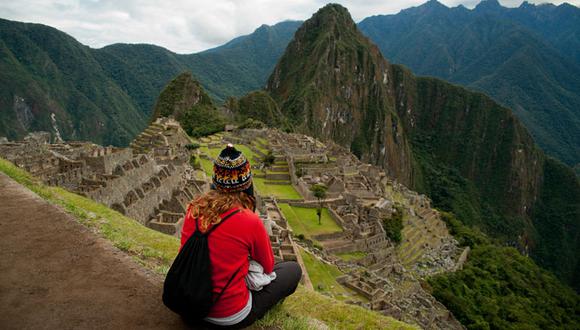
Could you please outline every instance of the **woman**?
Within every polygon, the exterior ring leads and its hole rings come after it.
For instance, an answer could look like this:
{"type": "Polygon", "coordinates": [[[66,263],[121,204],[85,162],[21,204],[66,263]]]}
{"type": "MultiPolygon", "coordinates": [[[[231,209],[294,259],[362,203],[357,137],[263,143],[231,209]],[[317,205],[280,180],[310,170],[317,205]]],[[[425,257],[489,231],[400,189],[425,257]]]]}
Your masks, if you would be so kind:
{"type": "Polygon", "coordinates": [[[199,230],[204,233],[219,224],[209,236],[208,241],[212,271],[211,277],[214,297],[219,297],[212,307],[209,316],[203,320],[214,327],[240,328],[248,326],[262,317],[275,304],[294,292],[301,277],[301,269],[296,262],[282,262],[275,265],[269,237],[259,217],[254,213],[255,203],[250,165],[245,156],[230,144],[220,153],[214,164],[214,173],[212,177],[212,190],[192,201],[187,211],[181,235],[181,248],[196,229],[195,219],[199,219],[199,230]],[[275,279],[259,291],[250,291],[246,285],[245,278],[248,272],[249,262],[248,257],[260,264],[266,274],[275,273],[275,279]],[[227,216],[227,221],[220,223],[227,216]]]}

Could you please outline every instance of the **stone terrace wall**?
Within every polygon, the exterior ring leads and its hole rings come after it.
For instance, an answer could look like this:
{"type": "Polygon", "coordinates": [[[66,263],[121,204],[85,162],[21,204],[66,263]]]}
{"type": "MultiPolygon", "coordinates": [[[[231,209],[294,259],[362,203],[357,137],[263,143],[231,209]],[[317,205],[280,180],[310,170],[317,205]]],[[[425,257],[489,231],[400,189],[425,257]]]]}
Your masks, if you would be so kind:
{"type": "Polygon", "coordinates": [[[145,192],[139,187],[134,189],[136,192],[141,191],[142,195],[138,193],[139,199],[128,205],[125,205],[126,209],[126,215],[137,220],[143,224],[147,224],[150,218],[155,215],[155,210],[159,204],[163,203],[164,200],[171,200],[174,188],[181,186],[180,182],[184,171],[184,167],[174,167],[170,165],[165,167],[155,176],[160,180],[161,184],[146,192],[145,192]]]}
{"type": "Polygon", "coordinates": [[[121,166],[117,166],[112,176],[108,177],[104,177],[105,181],[105,186],[83,193],[88,197],[93,199],[110,207],[114,204],[123,202],[128,192],[148,181],[155,174],[156,170],[155,162],[147,156],[143,155],[133,159],[138,161],[139,166],[135,166],[132,160],[127,162],[121,166]]]}
{"type": "Polygon", "coordinates": [[[103,152],[85,156],[81,158],[86,162],[87,166],[91,167],[93,171],[108,174],[112,174],[113,170],[118,164],[122,164],[132,159],[133,157],[133,153],[131,149],[103,148],[103,152]]]}

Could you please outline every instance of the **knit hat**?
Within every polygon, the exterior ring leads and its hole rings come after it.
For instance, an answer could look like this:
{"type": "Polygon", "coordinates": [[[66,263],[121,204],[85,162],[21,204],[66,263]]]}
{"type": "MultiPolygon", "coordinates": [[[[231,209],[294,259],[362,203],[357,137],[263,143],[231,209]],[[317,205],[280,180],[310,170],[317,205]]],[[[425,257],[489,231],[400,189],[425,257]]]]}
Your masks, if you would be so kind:
{"type": "Polygon", "coordinates": [[[214,162],[212,181],[216,190],[224,192],[238,192],[243,191],[253,196],[252,174],[250,164],[246,157],[231,144],[228,144],[221,152],[214,162]]]}

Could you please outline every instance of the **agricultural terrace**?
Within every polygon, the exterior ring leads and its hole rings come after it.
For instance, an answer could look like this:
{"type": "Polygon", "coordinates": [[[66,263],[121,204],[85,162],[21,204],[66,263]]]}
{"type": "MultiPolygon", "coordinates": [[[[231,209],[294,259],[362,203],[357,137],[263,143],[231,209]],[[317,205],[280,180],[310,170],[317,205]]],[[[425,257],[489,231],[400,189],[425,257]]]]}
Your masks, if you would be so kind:
{"type": "Polygon", "coordinates": [[[279,206],[295,235],[301,234],[310,239],[317,235],[337,232],[341,232],[342,228],[335,222],[326,208],[322,209],[321,225],[318,224],[318,217],[316,213],[316,208],[310,208],[291,206],[285,203],[279,203],[279,206]]]}
{"type": "Polygon", "coordinates": [[[303,249],[299,248],[300,253],[306,267],[310,279],[315,290],[329,295],[338,300],[344,301],[345,300],[359,300],[363,301],[366,299],[353,291],[339,284],[336,280],[337,277],[344,275],[336,266],[322,262],[314,256],[303,249]]]}

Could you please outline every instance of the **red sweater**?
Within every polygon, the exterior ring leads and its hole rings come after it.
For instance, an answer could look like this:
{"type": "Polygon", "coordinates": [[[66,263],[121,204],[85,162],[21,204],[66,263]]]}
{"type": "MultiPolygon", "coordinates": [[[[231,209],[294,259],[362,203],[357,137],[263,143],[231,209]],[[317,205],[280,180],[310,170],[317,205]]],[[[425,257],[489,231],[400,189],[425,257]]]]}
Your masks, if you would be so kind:
{"type": "MultiPolygon", "coordinates": [[[[210,259],[212,267],[212,279],[214,298],[219,294],[228,281],[238,268],[242,267],[218,301],[212,308],[209,317],[227,317],[240,311],[246,304],[249,297],[249,291],[246,286],[244,278],[247,274],[249,265],[248,256],[262,265],[265,273],[272,273],[274,264],[274,258],[268,234],[259,217],[250,210],[239,208],[242,210],[229,218],[209,235],[208,242],[210,253],[210,259]]],[[[188,208],[181,233],[181,249],[185,243],[195,230],[195,221],[188,208]]],[[[222,219],[239,207],[234,207],[221,215],[222,219]]]]}

